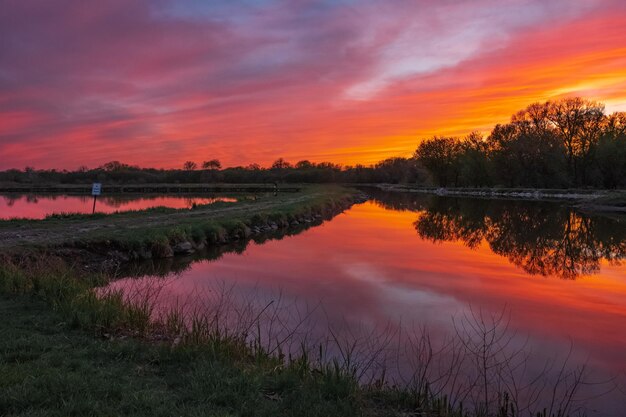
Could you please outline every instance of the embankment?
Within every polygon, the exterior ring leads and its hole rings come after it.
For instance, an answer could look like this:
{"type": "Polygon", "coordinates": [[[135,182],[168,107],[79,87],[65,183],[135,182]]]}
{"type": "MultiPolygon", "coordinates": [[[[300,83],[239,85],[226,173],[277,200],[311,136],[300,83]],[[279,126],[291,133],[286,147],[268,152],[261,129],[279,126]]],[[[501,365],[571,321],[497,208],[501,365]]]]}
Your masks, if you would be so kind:
{"type": "Polygon", "coordinates": [[[499,199],[513,199],[543,201],[560,201],[572,204],[578,208],[589,211],[622,212],[626,213],[626,191],[620,190],[561,189],[480,188],[454,188],[432,187],[423,187],[401,184],[373,184],[369,186],[385,191],[418,193],[442,196],[499,199]]]}
{"type": "Polygon", "coordinates": [[[31,258],[42,252],[59,256],[92,269],[99,265],[106,268],[133,260],[168,258],[177,255],[188,255],[210,248],[250,240],[298,232],[331,218],[345,210],[355,203],[363,201],[367,198],[356,190],[333,186],[329,187],[311,187],[301,192],[239,203],[206,206],[191,210],[149,210],[109,215],[88,216],[84,215],[51,218],[41,221],[21,220],[0,222],[0,245],[10,256],[20,258],[31,258]]]}

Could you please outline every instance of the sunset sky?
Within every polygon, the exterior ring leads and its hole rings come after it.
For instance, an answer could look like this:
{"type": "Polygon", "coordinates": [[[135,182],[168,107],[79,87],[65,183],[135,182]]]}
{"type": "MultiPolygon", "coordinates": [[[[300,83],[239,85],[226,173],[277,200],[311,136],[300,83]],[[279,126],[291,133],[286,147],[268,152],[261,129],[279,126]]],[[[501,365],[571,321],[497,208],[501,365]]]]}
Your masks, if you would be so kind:
{"type": "Polygon", "coordinates": [[[495,123],[506,122],[512,113],[530,103],[566,95],[579,95],[605,102],[608,112],[626,109],[626,0],[496,0],[454,1],[329,0],[323,1],[261,0],[226,1],[110,0],[0,0],[0,169],[31,167],[73,169],[83,164],[93,168],[113,159],[142,166],[179,167],[187,160],[220,159],[225,166],[270,163],[277,158],[369,164],[391,156],[410,156],[420,139],[437,134],[462,135],[472,130],[488,131],[495,123]]]}

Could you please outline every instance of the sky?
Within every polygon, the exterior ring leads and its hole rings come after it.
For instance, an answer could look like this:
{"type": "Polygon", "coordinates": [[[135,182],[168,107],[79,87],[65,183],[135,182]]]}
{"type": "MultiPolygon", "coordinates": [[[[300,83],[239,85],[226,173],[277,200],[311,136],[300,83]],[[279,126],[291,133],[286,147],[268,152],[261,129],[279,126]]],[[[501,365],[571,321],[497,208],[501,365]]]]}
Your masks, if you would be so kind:
{"type": "Polygon", "coordinates": [[[218,157],[225,167],[258,163],[267,167],[274,159],[328,161],[346,165],[374,163],[385,158],[412,154],[420,140],[435,135],[464,135],[473,130],[488,132],[495,124],[508,121],[511,114],[533,102],[576,95],[604,102],[608,112],[626,110],[626,2],[622,0],[475,0],[471,1],[383,0],[244,0],[240,1],[182,0],[0,0],[0,169],[25,167],[71,169],[81,166],[95,167],[112,160],[147,167],[180,168],[187,159],[198,163],[218,157]]]}

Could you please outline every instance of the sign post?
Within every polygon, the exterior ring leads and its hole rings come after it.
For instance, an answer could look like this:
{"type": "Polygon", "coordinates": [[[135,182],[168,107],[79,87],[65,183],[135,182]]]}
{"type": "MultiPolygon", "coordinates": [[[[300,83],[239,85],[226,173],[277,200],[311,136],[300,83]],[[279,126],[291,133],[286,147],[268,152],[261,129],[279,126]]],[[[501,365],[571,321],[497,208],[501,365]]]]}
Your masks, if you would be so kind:
{"type": "Polygon", "coordinates": [[[95,210],[97,197],[101,194],[102,183],[93,183],[92,186],[92,195],[94,199],[93,201],[93,205],[92,214],[95,214],[95,210]]]}

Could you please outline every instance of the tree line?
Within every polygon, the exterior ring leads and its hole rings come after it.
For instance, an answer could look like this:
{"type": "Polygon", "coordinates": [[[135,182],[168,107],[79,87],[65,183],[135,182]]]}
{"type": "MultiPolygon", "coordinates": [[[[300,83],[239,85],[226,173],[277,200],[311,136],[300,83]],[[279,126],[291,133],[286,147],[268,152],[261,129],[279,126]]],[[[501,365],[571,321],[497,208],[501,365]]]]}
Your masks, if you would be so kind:
{"type": "Polygon", "coordinates": [[[494,186],[548,188],[583,187],[613,188],[626,186],[626,113],[622,112],[606,115],[602,104],[576,97],[542,103],[534,103],[513,115],[509,123],[496,125],[486,137],[476,131],[463,138],[437,136],[420,143],[414,155],[415,160],[428,169],[435,184],[444,187],[475,187],[494,186]]]}
{"type": "Polygon", "coordinates": [[[315,163],[305,159],[293,164],[280,157],[268,167],[262,167],[258,164],[224,168],[218,159],[208,159],[202,162],[186,161],[177,169],[142,168],[113,160],[93,170],[83,166],[76,171],[38,170],[28,167],[23,170],[13,169],[0,172],[0,181],[18,183],[86,183],[96,181],[115,183],[196,183],[207,182],[252,183],[282,182],[295,183],[403,183],[447,187],[503,187],[558,188],[582,187],[617,188],[626,186],[626,113],[620,112],[607,115],[603,104],[580,98],[568,98],[560,100],[532,104],[512,116],[509,123],[496,125],[488,135],[472,132],[464,138],[437,136],[421,141],[413,156],[408,158],[390,158],[373,165],[342,166],[328,162],[315,163]]]}
{"type": "Polygon", "coordinates": [[[133,183],[212,183],[216,182],[231,183],[402,183],[425,183],[428,175],[424,169],[419,167],[412,158],[391,158],[371,166],[360,165],[343,167],[337,164],[327,162],[315,163],[304,159],[293,164],[280,157],[268,167],[263,167],[258,164],[252,164],[245,166],[222,168],[220,161],[215,159],[199,163],[185,160],[180,169],[166,169],[142,168],[117,161],[112,161],[93,169],[82,167],[75,171],[39,170],[29,167],[23,170],[13,169],[0,172],[0,182],[7,183],[44,184],[48,183],[77,184],[95,182],[103,182],[116,184],[133,183]]]}

